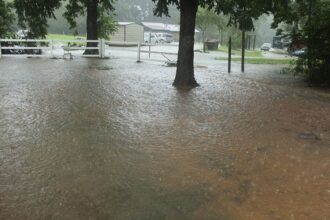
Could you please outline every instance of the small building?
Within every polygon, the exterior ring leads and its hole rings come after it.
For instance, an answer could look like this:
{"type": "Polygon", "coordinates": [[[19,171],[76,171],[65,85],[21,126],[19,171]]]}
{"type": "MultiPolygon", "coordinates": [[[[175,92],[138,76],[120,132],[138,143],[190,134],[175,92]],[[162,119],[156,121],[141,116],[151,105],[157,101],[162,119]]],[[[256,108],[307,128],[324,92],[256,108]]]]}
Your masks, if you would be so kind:
{"type": "MultiPolygon", "coordinates": [[[[149,32],[160,33],[160,32],[172,34],[173,36],[174,41],[179,41],[180,31],[180,25],[174,24],[157,23],[153,22],[142,22],[143,27],[145,32],[149,32]]],[[[195,36],[196,38],[199,33],[199,32],[196,28],[195,31],[195,36]]]]}
{"type": "Polygon", "coordinates": [[[143,43],[144,41],[144,28],[142,25],[132,22],[118,22],[118,28],[116,32],[112,35],[111,34],[110,39],[111,41],[124,42],[138,42],[143,43]]]}

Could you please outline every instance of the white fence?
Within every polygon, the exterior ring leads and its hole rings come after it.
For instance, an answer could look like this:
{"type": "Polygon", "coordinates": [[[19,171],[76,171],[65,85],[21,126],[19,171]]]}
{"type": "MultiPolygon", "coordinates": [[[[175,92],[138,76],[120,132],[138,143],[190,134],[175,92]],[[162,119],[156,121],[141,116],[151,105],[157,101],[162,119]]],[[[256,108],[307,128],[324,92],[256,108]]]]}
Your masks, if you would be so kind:
{"type": "MultiPolygon", "coordinates": [[[[49,57],[68,56],[72,59],[73,56],[92,57],[104,58],[107,56],[106,49],[111,51],[110,47],[125,47],[125,49],[121,49],[121,51],[126,52],[136,53],[136,58],[137,62],[141,62],[141,54],[148,54],[148,57],[150,60],[151,54],[158,54],[162,55],[167,59],[165,55],[177,55],[177,52],[165,51],[159,51],[152,50],[152,47],[156,47],[160,45],[154,44],[145,44],[141,45],[139,42],[121,42],[107,41],[103,39],[95,40],[47,40],[25,39],[0,39],[0,57],[10,56],[49,57]],[[87,49],[96,50],[99,52],[96,54],[85,55],[83,54],[75,53],[75,51],[84,51],[87,49]],[[87,47],[87,43],[94,43],[97,45],[94,47],[87,47]]],[[[171,47],[177,47],[177,45],[165,45],[171,47]]]]}
{"type": "Polygon", "coordinates": [[[47,40],[25,39],[0,39],[0,58],[3,56],[23,56],[50,57],[54,57],[54,50],[61,48],[62,50],[62,55],[64,56],[70,53],[75,50],[87,50],[85,49],[98,50],[98,54],[80,55],[86,57],[97,57],[104,58],[105,54],[104,49],[105,51],[105,42],[103,39],[99,40],[47,40]],[[98,46],[92,47],[86,47],[87,43],[94,43],[98,46]],[[2,53],[7,51],[9,53],[2,53]]]}

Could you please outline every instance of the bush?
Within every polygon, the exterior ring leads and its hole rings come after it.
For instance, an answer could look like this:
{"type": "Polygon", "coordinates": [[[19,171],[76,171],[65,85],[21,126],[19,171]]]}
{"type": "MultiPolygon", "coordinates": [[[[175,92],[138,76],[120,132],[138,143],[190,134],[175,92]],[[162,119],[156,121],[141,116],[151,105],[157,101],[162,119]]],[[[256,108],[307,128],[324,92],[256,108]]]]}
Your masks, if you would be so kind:
{"type": "Polygon", "coordinates": [[[303,74],[310,83],[315,84],[330,86],[330,2],[326,0],[315,0],[312,6],[308,5],[305,5],[306,14],[310,14],[310,16],[305,17],[305,21],[300,23],[302,23],[302,29],[300,30],[302,39],[306,42],[307,47],[307,51],[306,55],[302,57],[296,62],[296,66],[295,70],[300,73],[303,74]]]}

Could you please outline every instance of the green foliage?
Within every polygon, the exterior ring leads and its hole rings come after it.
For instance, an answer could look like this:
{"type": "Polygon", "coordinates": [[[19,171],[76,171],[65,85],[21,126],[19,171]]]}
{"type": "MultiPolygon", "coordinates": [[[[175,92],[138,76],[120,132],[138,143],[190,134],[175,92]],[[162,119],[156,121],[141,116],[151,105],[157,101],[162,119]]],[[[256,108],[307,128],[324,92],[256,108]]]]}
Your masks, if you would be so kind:
{"type": "MultiPolygon", "coordinates": [[[[14,0],[15,7],[17,11],[19,25],[25,28],[29,28],[31,33],[33,37],[40,37],[44,38],[47,35],[48,19],[56,19],[55,14],[56,9],[60,8],[61,4],[66,4],[65,9],[64,16],[67,20],[71,28],[77,28],[77,18],[81,18],[81,15],[86,15],[86,10],[89,0],[14,0]]],[[[111,33],[115,30],[115,24],[112,20],[111,15],[109,18],[110,11],[114,10],[113,6],[114,0],[99,0],[97,1],[99,13],[98,18],[98,30],[100,30],[100,37],[104,37],[111,33]]]]}
{"type": "Polygon", "coordinates": [[[47,20],[50,18],[55,18],[54,11],[55,9],[59,8],[61,4],[61,0],[14,0],[14,3],[17,13],[19,25],[25,28],[29,28],[30,31],[33,37],[40,37],[44,38],[47,33],[47,20]]]}
{"type": "Polygon", "coordinates": [[[213,11],[205,9],[200,7],[198,10],[196,18],[196,26],[203,32],[205,32],[211,25],[215,24],[215,21],[217,16],[213,11]]]}
{"type": "Polygon", "coordinates": [[[110,39],[110,35],[116,31],[117,30],[117,26],[116,23],[111,15],[106,13],[102,7],[101,7],[98,12],[99,13],[98,18],[98,37],[101,38],[109,40],[110,39]]]}
{"type": "Polygon", "coordinates": [[[213,11],[205,9],[200,7],[197,12],[196,19],[196,26],[201,30],[202,34],[202,39],[204,44],[203,49],[204,53],[206,51],[205,42],[205,33],[209,27],[215,24],[215,21],[217,16],[213,11]]]}
{"type": "Polygon", "coordinates": [[[227,18],[223,15],[215,15],[213,19],[213,23],[216,27],[219,33],[224,29],[226,28],[228,23],[227,18]]]}
{"type": "MultiPolygon", "coordinates": [[[[262,52],[259,50],[245,50],[245,56],[248,57],[263,57],[262,52]]],[[[228,47],[226,46],[221,46],[218,50],[225,53],[228,53],[228,47]]],[[[241,50],[235,49],[232,50],[232,55],[236,55],[241,56],[241,50]]]]}
{"type": "Polygon", "coordinates": [[[10,3],[5,2],[4,0],[0,0],[0,38],[8,37],[7,36],[11,34],[9,33],[11,30],[11,26],[15,18],[14,14],[12,12],[13,5],[10,3]]]}
{"type": "MultiPolygon", "coordinates": [[[[199,0],[198,5],[203,8],[212,9],[218,14],[228,15],[229,17],[228,25],[232,25],[237,27],[243,31],[250,31],[254,29],[253,21],[259,18],[263,14],[268,14],[275,11],[282,10],[284,11],[289,10],[288,5],[288,0],[199,0]]],[[[175,5],[180,9],[180,0],[151,0],[156,3],[156,7],[154,11],[155,15],[160,16],[164,15],[168,15],[168,9],[169,5],[175,5]]]]}
{"type": "Polygon", "coordinates": [[[296,63],[295,71],[305,76],[310,83],[330,85],[330,0],[299,0],[295,1],[291,1],[290,4],[291,10],[285,17],[282,12],[275,13],[275,25],[280,22],[285,22],[289,24],[296,24],[292,31],[293,44],[301,44],[307,46],[307,53],[299,59],[296,63]]]}
{"type": "MultiPolygon", "coordinates": [[[[248,64],[260,64],[277,65],[288,65],[293,63],[295,61],[292,59],[280,59],[262,58],[246,58],[245,61],[248,64]]],[[[242,59],[238,57],[234,57],[233,59],[232,57],[232,62],[240,62],[241,60],[242,59]]],[[[220,57],[215,59],[219,60],[223,60],[227,61],[229,59],[225,57],[220,57]]]]}
{"type": "MultiPolygon", "coordinates": [[[[66,6],[67,11],[64,14],[64,16],[68,21],[72,29],[76,27],[77,23],[76,22],[76,18],[80,15],[85,15],[86,9],[88,5],[88,1],[90,0],[69,0],[68,4],[66,6]]],[[[100,10],[105,13],[109,13],[114,10],[113,6],[114,0],[99,0],[98,3],[99,7],[99,11],[100,10]]]]}
{"type": "MultiPolygon", "coordinates": [[[[113,4],[114,4],[114,0],[99,0],[98,3],[98,16],[97,20],[98,26],[97,31],[98,29],[98,37],[108,39],[110,34],[116,31],[116,23],[112,20],[114,20],[111,13],[114,9],[113,4]]],[[[88,6],[88,0],[69,0],[69,2],[66,6],[67,11],[64,13],[64,17],[66,18],[70,25],[70,28],[73,29],[77,27],[77,25],[76,18],[80,16],[85,15],[86,11],[86,9],[88,6]]]]}
{"type": "Polygon", "coordinates": [[[116,10],[116,19],[119,21],[133,21],[137,22],[150,21],[166,23],[177,23],[178,21],[179,14],[178,10],[174,7],[169,6],[169,13],[171,17],[165,17],[161,18],[157,17],[154,16],[153,11],[155,7],[155,3],[150,0],[118,0],[114,5],[114,6],[116,10]]]}
{"type": "Polygon", "coordinates": [[[253,20],[257,20],[262,14],[268,14],[274,11],[278,10],[278,8],[286,8],[288,4],[287,1],[289,0],[215,0],[211,6],[214,6],[216,12],[225,14],[230,16],[229,25],[237,26],[240,30],[245,31],[249,31],[254,30],[253,20]]]}

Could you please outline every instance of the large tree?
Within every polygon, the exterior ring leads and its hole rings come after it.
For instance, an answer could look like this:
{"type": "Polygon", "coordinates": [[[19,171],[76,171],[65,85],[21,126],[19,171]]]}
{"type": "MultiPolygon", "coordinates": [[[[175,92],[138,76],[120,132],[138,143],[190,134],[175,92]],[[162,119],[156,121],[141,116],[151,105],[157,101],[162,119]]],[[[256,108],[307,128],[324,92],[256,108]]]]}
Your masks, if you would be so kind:
{"type": "MultiPolygon", "coordinates": [[[[87,26],[87,40],[97,40],[101,33],[99,26],[102,25],[109,25],[104,27],[108,27],[112,28],[111,21],[103,15],[106,14],[110,16],[110,12],[114,10],[113,5],[115,0],[70,0],[66,7],[67,10],[64,15],[67,19],[70,24],[71,28],[76,27],[76,22],[75,18],[81,15],[87,14],[87,18],[86,22],[87,26]]],[[[98,50],[86,50],[84,54],[91,54],[98,53],[98,50]]],[[[96,47],[98,43],[87,43],[87,47],[96,47]]],[[[104,31],[104,29],[101,30],[104,31]]]]}
{"type": "MultiPolygon", "coordinates": [[[[101,36],[108,33],[107,29],[113,30],[113,26],[111,25],[110,16],[104,16],[105,14],[110,15],[111,10],[114,10],[113,5],[115,0],[67,0],[69,1],[61,0],[15,0],[14,3],[18,13],[19,23],[23,28],[28,26],[34,37],[44,37],[47,33],[47,22],[49,18],[55,18],[54,10],[60,7],[62,3],[66,5],[66,11],[64,15],[72,28],[76,28],[76,18],[80,15],[86,14],[87,34],[87,40],[96,40],[101,36]],[[102,31],[100,31],[100,24],[102,27],[102,31]]],[[[96,47],[98,43],[88,43],[87,47],[96,47]]],[[[87,50],[86,53],[97,53],[97,50],[87,50]]]]}
{"type": "Polygon", "coordinates": [[[17,12],[19,25],[25,28],[29,27],[31,32],[32,36],[37,37],[44,37],[47,33],[47,20],[50,18],[55,18],[54,11],[55,9],[59,8],[61,4],[61,0],[14,0],[14,4],[17,12]]]}
{"type": "Polygon", "coordinates": [[[199,86],[195,79],[194,72],[194,42],[196,15],[199,5],[204,6],[207,1],[191,0],[152,0],[156,3],[155,14],[159,16],[165,15],[169,15],[168,6],[172,4],[176,4],[180,12],[180,33],[179,46],[177,66],[176,76],[173,85],[177,87],[194,87],[199,86]]]}
{"type": "Polygon", "coordinates": [[[194,53],[193,51],[194,47],[194,34],[196,18],[196,15],[198,7],[206,8],[210,10],[214,8],[217,13],[229,14],[231,18],[229,24],[236,24],[241,30],[246,31],[253,29],[253,19],[257,19],[261,14],[270,12],[277,9],[279,7],[284,7],[281,5],[286,5],[288,0],[151,0],[156,2],[155,14],[159,16],[168,15],[168,5],[176,5],[180,11],[180,36],[178,58],[176,77],[173,85],[177,87],[193,87],[198,86],[194,76],[194,69],[193,65],[194,53]]]}

